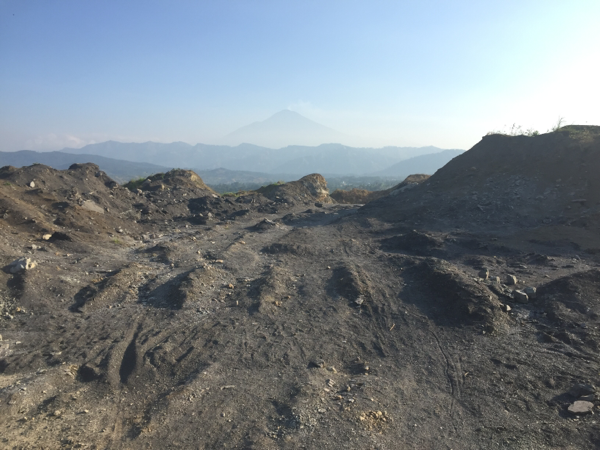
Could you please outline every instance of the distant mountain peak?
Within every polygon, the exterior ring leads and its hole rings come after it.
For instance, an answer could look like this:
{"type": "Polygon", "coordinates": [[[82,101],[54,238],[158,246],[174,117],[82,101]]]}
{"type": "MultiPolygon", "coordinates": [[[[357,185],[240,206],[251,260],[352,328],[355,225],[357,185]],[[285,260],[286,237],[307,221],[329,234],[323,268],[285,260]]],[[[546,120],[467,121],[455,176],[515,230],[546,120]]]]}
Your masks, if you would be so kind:
{"type": "Polygon", "coordinates": [[[223,142],[230,145],[238,145],[242,143],[249,143],[274,148],[280,148],[293,145],[315,146],[326,143],[348,142],[351,137],[309,119],[297,112],[285,108],[263,121],[258,121],[233,131],[223,138],[223,142]]]}

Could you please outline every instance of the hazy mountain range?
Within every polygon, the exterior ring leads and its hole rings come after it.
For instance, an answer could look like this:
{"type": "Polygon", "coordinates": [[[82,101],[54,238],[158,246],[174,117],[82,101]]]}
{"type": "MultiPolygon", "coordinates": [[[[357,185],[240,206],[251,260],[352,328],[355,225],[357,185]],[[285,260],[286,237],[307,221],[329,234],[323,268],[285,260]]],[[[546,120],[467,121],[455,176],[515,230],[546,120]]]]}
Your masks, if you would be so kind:
{"type": "Polygon", "coordinates": [[[92,162],[97,164],[108,174],[119,182],[175,168],[192,169],[201,175],[214,176],[223,184],[228,176],[231,182],[254,179],[259,180],[265,179],[292,180],[311,173],[319,173],[325,176],[377,176],[403,178],[413,173],[432,174],[463,150],[446,150],[431,146],[425,147],[394,147],[372,148],[352,147],[338,143],[322,143],[343,141],[344,135],[308,119],[297,113],[284,110],[264,121],[254,123],[230,133],[227,137],[231,142],[245,142],[234,146],[201,144],[191,145],[183,142],[163,143],[152,142],[138,143],[127,143],[111,141],[88,145],[81,148],[66,148],[60,152],[35,152],[26,150],[12,153],[0,152],[0,166],[7,165],[21,166],[39,162],[61,170],[76,162],[92,162]],[[320,145],[294,145],[278,148],[256,145],[257,142],[274,144],[284,142],[316,142],[320,145]],[[217,175],[216,169],[222,170],[217,175]]]}
{"type": "Polygon", "coordinates": [[[310,173],[324,173],[344,175],[352,174],[361,175],[382,171],[399,162],[417,156],[439,152],[443,150],[435,147],[386,147],[377,149],[348,147],[340,144],[323,144],[316,147],[298,146],[290,146],[279,149],[272,149],[249,144],[242,144],[235,147],[198,144],[194,146],[181,142],[167,144],[151,142],[143,143],[125,143],[108,141],[103,143],[89,145],[79,149],[63,149],[64,152],[79,154],[100,155],[116,159],[147,163],[163,166],[207,170],[221,168],[268,173],[284,173],[298,175],[304,175],[310,173]]]}

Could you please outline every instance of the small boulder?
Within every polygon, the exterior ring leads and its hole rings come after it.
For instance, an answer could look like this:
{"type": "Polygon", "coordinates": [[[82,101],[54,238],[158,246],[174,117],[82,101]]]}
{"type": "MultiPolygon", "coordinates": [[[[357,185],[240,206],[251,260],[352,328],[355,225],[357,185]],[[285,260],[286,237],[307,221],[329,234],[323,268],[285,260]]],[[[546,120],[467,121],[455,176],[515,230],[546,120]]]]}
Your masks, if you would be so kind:
{"type": "Polygon", "coordinates": [[[515,285],[517,284],[517,280],[516,276],[512,275],[507,275],[506,280],[506,284],[509,285],[515,285]]]}
{"type": "Polygon", "coordinates": [[[535,299],[537,296],[537,289],[534,287],[526,287],[524,290],[524,292],[528,295],[529,299],[535,299]]]}
{"type": "Polygon", "coordinates": [[[30,270],[36,267],[37,263],[29,258],[21,258],[12,262],[8,267],[10,273],[15,274],[24,271],[30,270]]]}
{"type": "Polygon", "coordinates": [[[478,277],[484,279],[482,280],[487,280],[489,277],[489,271],[487,268],[483,268],[479,271],[478,276],[478,277]]]}
{"type": "Polygon", "coordinates": [[[524,292],[520,290],[517,290],[513,291],[513,296],[514,300],[520,303],[527,303],[529,299],[528,295],[524,292]]]}
{"type": "Polygon", "coordinates": [[[34,188],[35,188],[35,183],[36,182],[32,181],[29,183],[29,187],[34,188]]]}

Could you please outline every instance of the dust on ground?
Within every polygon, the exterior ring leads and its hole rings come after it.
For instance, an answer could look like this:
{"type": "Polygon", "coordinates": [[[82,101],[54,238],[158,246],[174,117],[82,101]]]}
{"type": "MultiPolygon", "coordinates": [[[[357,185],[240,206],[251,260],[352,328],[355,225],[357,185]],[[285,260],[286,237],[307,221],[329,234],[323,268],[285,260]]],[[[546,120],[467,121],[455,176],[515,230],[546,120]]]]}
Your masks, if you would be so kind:
{"type": "Polygon", "coordinates": [[[133,193],[111,181],[94,165],[77,165],[59,172],[43,166],[0,169],[0,246],[4,271],[0,273],[0,379],[1,445],[5,448],[218,448],[275,449],[281,448],[432,449],[593,449],[600,445],[596,388],[599,382],[598,334],[600,285],[596,218],[597,206],[598,131],[595,127],[569,127],[557,133],[533,137],[490,136],[420,184],[364,205],[332,203],[319,176],[235,197],[221,197],[204,188],[188,174],[171,184],[155,179],[133,193]],[[27,257],[38,266],[12,273],[12,261],[27,257]]]}

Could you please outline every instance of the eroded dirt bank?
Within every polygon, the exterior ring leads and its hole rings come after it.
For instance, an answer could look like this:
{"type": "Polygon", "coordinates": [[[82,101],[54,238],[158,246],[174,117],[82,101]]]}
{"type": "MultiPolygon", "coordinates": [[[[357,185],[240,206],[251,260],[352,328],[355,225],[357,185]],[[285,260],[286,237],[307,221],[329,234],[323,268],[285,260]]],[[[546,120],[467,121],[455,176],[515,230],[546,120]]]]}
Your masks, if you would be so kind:
{"type": "MultiPolygon", "coordinates": [[[[560,206],[552,202],[540,215],[523,218],[526,200],[537,208],[535,191],[515,197],[492,182],[462,200],[458,190],[443,189],[444,177],[454,181],[448,167],[418,186],[363,207],[330,203],[320,177],[239,197],[220,198],[186,174],[152,180],[134,194],[115,184],[90,164],[59,172],[39,166],[2,172],[0,223],[2,317],[0,321],[0,445],[4,448],[94,448],[399,449],[568,449],[597,448],[600,444],[595,387],[599,382],[598,336],[600,279],[592,199],[573,188],[563,196],[562,183],[552,178],[560,206]],[[502,212],[507,194],[518,213],[496,223],[488,209],[502,212]],[[38,266],[11,274],[10,263],[20,257],[30,258],[38,266]],[[583,411],[571,413],[576,400],[583,411]]],[[[450,163],[484,180],[482,169],[466,159],[450,163]]],[[[530,188],[523,174],[505,176],[516,190],[530,188]]]]}

